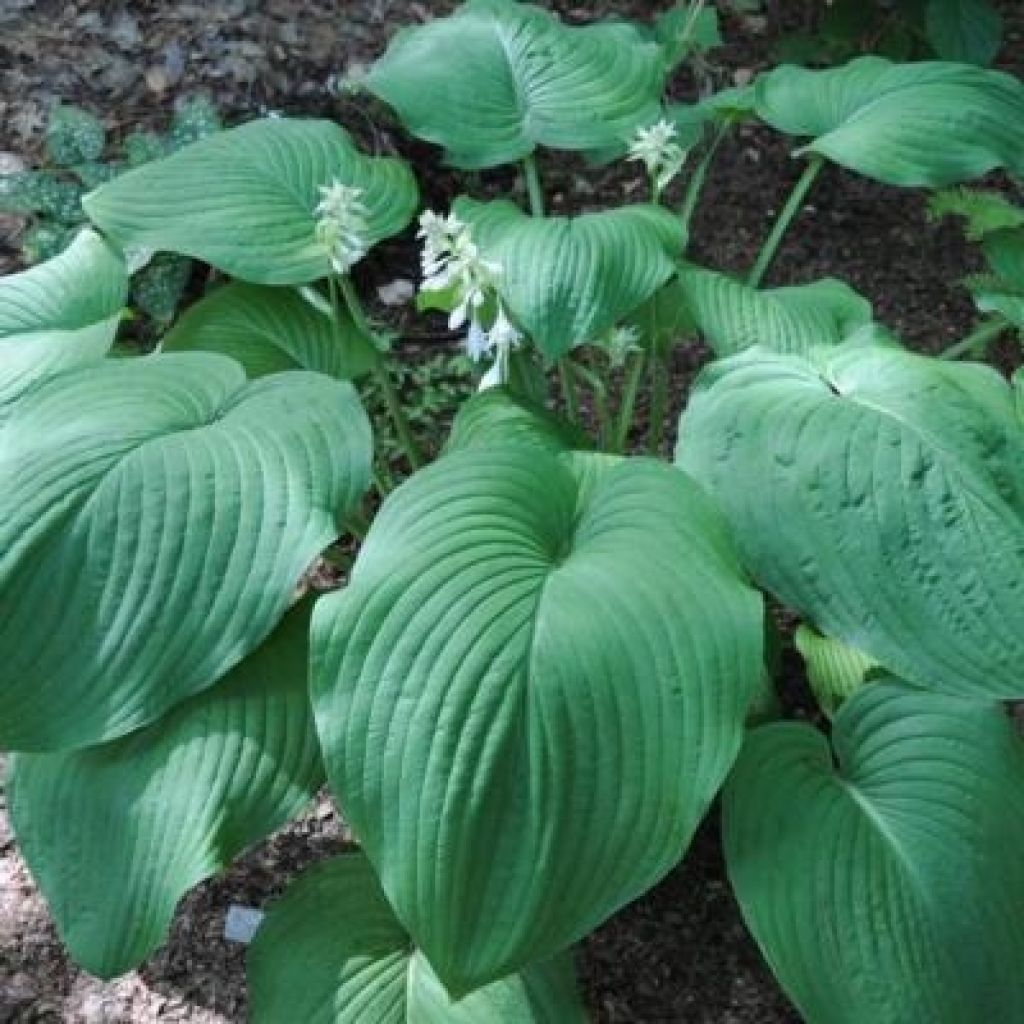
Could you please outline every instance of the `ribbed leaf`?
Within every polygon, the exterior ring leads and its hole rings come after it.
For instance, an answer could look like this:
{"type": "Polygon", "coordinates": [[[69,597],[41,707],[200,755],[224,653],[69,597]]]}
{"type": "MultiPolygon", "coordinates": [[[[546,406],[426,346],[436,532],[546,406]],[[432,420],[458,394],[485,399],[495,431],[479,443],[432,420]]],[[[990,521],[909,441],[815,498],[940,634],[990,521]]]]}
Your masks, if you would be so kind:
{"type": "Polygon", "coordinates": [[[362,549],[348,589],[320,601],[314,614],[312,674],[315,712],[330,782],[401,920],[447,986],[466,991],[564,949],[661,877],[678,860],[738,750],[746,708],[760,676],[763,633],[761,599],[744,582],[719,516],[687,477],[664,464],[594,455],[553,456],[532,445],[457,451],[411,479],[387,500],[362,549]]]}
{"type": "Polygon", "coordinates": [[[127,292],[128,281],[125,266],[97,234],[85,230],[60,256],[21,273],[0,278],[0,423],[5,417],[11,402],[36,380],[67,367],[99,361],[112,345],[127,292]]]}
{"type": "Polygon", "coordinates": [[[701,333],[718,356],[729,355],[755,345],[783,353],[806,354],[816,346],[837,344],[872,320],[871,303],[844,283],[831,277],[804,285],[764,290],[751,288],[725,274],[695,267],[686,267],[679,274],[680,297],[687,305],[701,333]]]}
{"type": "Polygon", "coordinates": [[[929,201],[929,214],[933,217],[957,216],[964,218],[966,235],[970,240],[978,240],[1000,230],[1024,227],[1024,209],[1015,205],[999,192],[974,188],[961,187],[937,191],[929,201]]]}
{"type": "Polygon", "coordinates": [[[712,366],[702,375],[682,423],[677,461],[705,486],[730,518],[747,562],[759,582],[827,634],[860,649],[898,675],[928,688],[966,695],[1018,696],[1024,694],[1024,604],[1019,595],[1024,572],[1024,432],[1015,414],[1012,392],[998,373],[983,366],[934,360],[894,347],[847,345],[820,353],[815,363],[753,350],[712,366]]]}
{"type": "Polygon", "coordinates": [[[542,407],[535,407],[498,389],[490,389],[473,396],[459,408],[444,450],[450,452],[476,447],[492,447],[511,443],[536,445],[554,454],[573,449],[586,449],[592,447],[586,436],[576,427],[560,419],[542,407]]]}
{"type": "Polygon", "coordinates": [[[53,913],[63,941],[76,961],[94,974],[108,978],[135,967],[163,942],[177,901],[193,885],[225,867],[241,850],[269,833],[299,811],[322,783],[323,774],[306,685],[308,604],[291,612],[268,640],[209,691],[185,701],[150,727],[111,743],[72,753],[17,755],[9,793],[13,826],[22,852],[53,913]]]}
{"type": "Polygon", "coordinates": [[[403,230],[417,207],[419,193],[409,168],[397,159],[369,157],[358,150],[345,130],[329,121],[268,118],[209,136],[173,154],[128,172],[85,197],[84,207],[95,224],[121,244],[182,253],[202,260],[242,280],[271,285],[299,284],[325,277],[330,271],[329,251],[316,237],[314,211],[321,198],[319,188],[335,181],[364,190],[361,200],[367,209],[368,242],[373,243],[403,230]]]}
{"type": "Polygon", "coordinates": [[[411,947],[410,941],[388,905],[372,867],[363,855],[351,854],[316,865],[294,882],[271,910],[251,946],[248,959],[253,1024],[458,1024],[581,1024],[587,1019],[577,995],[570,956],[564,955],[493,983],[453,1002],[423,956],[411,947]]]}
{"type": "Polygon", "coordinates": [[[1007,74],[957,63],[929,62],[894,64],[882,58],[870,56],[857,59],[842,67],[820,71],[786,65],[758,78],[755,88],[757,115],[782,132],[814,139],[801,151],[816,153],[859,173],[895,186],[941,186],[976,178],[1000,166],[1017,175],[1024,175],[1024,84],[1007,74]]]}
{"type": "Polygon", "coordinates": [[[241,367],[219,354],[189,353],[115,362],[64,373],[33,389],[15,405],[0,434],[0,603],[0,749],[43,751],[81,747],[109,740],[154,720],[179,701],[210,686],[266,636],[291,602],[294,585],[312,560],[338,533],[337,518],[368,484],[371,452],[368,422],[350,384],[307,373],[282,374],[247,385],[241,367]]]}
{"type": "Polygon", "coordinates": [[[859,650],[832,638],[820,635],[804,624],[795,631],[794,644],[804,660],[809,684],[821,708],[829,718],[833,717],[840,705],[860,689],[869,673],[878,667],[876,662],[859,650]]]}
{"type": "Polygon", "coordinates": [[[469,0],[454,15],[399,32],[366,79],[368,89],[395,108],[411,133],[446,148],[449,162],[463,168],[482,168],[523,159],[539,145],[566,150],[596,150],[620,144],[638,124],[657,121],[667,68],[661,47],[625,21],[570,28],[542,8],[509,0],[469,0]]]}
{"type": "Polygon", "coordinates": [[[1024,1020],[1024,991],[1018,969],[1024,955],[1024,858],[1024,756],[1012,724],[997,706],[916,691],[888,682],[863,689],[840,710],[832,731],[833,752],[824,736],[806,725],[788,723],[765,726],[751,734],[725,792],[724,823],[728,869],[745,918],[777,976],[809,1024],[969,1024],[1024,1020]]]}
{"type": "Polygon", "coordinates": [[[996,231],[986,236],[983,242],[983,252],[992,272],[1014,289],[1024,293],[1024,227],[1020,228],[996,231]]]}
{"type": "Polygon", "coordinates": [[[992,62],[1000,48],[1002,37],[1002,18],[990,0],[928,0],[925,15],[928,41],[940,58],[951,61],[957,61],[986,66],[992,62]]]}
{"type": "Polygon", "coordinates": [[[472,228],[473,237],[486,258],[497,261],[503,267],[498,287],[515,317],[547,357],[557,360],[575,345],[597,338],[649,297],[675,273],[675,260],[682,252],[686,240],[679,218],[659,207],[640,205],[571,217],[533,218],[508,201],[482,203],[460,198],[453,209],[472,228]]]}
{"type": "Polygon", "coordinates": [[[336,323],[327,313],[316,308],[294,289],[268,287],[235,282],[218,289],[190,308],[163,340],[163,351],[214,351],[230,356],[240,362],[251,378],[291,369],[309,369],[342,379],[357,377],[369,371],[376,356],[373,343],[358,331],[348,316],[344,316],[336,323]]]}

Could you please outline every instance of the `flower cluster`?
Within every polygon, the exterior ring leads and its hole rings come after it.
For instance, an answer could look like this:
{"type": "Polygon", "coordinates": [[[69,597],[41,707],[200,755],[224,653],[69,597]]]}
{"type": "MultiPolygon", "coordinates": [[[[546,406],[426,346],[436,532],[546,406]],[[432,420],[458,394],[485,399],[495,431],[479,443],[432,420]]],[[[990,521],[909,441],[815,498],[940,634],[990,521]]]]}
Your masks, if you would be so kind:
{"type": "Polygon", "coordinates": [[[357,187],[347,186],[335,180],[328,186],[319,186],[321,200],[314,210],[317,219],[316,228],[316,239],[328,250],[332,268],[337,274],[345,274],[365,255],[369,248],[368,210],[362,201],[363,190],[357,187]]]}
{"type": "Polygon", "coordinates": [[[489,356],[495,361],[481,381],[481,390],[501,384],[507,379],[509,354],[522,340],[521,332],[514,326],[497,292],[497,284],[502,272],[501,264],[484,258],[472,238],[470,228],[453,213],[444,216],[426,210],[421,216],[418,237],[423,240],[421,291],[429,293],[450,290],[455,298],[449,318],[449,329],[457,330],[468,324],[466,350],[470,358],[477,361],[489,356]],[[486,307],[494,310],[493,320],[487,329],[481,323],[486,307]]]}
{"type": "Polygon", "coordinates": [[[680,171],[686,158],[686,151],[678,142],[678,129],[667,120],[663,119],[646,128],[638,129],[629,147],[629,159],[642,162],[655,185],[656,192],[660,193],[680,171]]]}

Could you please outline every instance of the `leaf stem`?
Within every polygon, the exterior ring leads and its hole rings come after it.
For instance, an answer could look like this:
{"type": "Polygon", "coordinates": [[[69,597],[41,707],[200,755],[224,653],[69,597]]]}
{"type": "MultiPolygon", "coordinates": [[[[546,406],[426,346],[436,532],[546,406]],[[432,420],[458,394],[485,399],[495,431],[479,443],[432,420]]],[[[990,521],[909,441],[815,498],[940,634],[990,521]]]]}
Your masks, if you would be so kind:
{"type": "Polygon", "coordinates": [[[535,217],[543,217],[545,213],[545,206],[543,189],[541,183],[535,153],[531,153],[523,159],[522,163],[529,201],[531,214],[535,217]]]}
{"type": "Polygon", "coordinates": [[[583,384],[589,388],[592,393],[595,414],[598,421],[599,437],[600,443],[603,448],[607,442],[608,416],[607,389],[600,375],[581,363],[568,360],[569,367],[573,371],[583,384]]]}
{"type": "Polygon", "coordinates": [[[573,423],[579,423],[579,400],[572,369],[571,359],[568,355],[558,361],[558,372],[568,420],[573,423]]]}
{"type": "Polygon", "coordinates": [[[642,379],[646,353],[639,351],[631,353],[626,370],[618,416],[612,440],[611,450],[615,453],[622,453],[625,448],[631,424],[640,383],[642,379]]]}
{"type": "Polygon", "coordinates": [[[968,335],[945,350],[940,354],[940,358],[946,360],[953,360],[965,355],[980,356],[995,339],[1010,327],[1010,323],[1002,315],[980,322],[968,335]]]}
{"type": "MultiPolygon", "coordinates": [[[[395,428],[398,440],[413,471],[423,466],[423,458],[415,441],[401,405],[401,400],[387,367],[379,354],[373,363],[373,374],[395,428]]],[[[333,274],[329,280],[336,284],[355,325],[360,332],[373,339],[378,350],[384,347],[369,321],[350,277],[345,275],[336,278],[333,274]]],[[[336,293],[332,288],[332,298],[336,298],[336,293]]]]}
{"type": "Polygon", "coordinates": [[[650,368],[651,380],[651,399],[648,428],[648,453],[654,457],[659,454],[664,434],[664,422],[668,398],[668,362],[667,355],[663,360],[657,352],[652,352],[650,368]]]}
{"type": "Polygon", "coordinates": [[[777,219],[768,238],[762,248],[746,282],[749,287],[757,287],[774,258],[781,243],[793,220],[803,206],[807,195],[824,165],[824,158],[816,154],[810,158],[777,219]]]}
{"type": "Polygon", "coordinates": [[[688,183],[684,201],[680,210],[680,216],[685,234],[689,235],[690,227],[709,169],[718,150],[731,128],[731,122],[725,121],[719,127],[711,143],[706,150],[693,172],[688,183]]]}

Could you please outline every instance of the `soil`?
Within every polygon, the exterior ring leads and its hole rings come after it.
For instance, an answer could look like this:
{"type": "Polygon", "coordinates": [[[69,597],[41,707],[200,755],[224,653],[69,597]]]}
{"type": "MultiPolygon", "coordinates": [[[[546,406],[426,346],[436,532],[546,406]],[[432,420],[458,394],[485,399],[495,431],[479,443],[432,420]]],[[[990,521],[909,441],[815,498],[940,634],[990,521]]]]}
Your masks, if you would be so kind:
{"type": "MultiPolygon", "coordinates": [[[[163,128],[176,99],[205,90],[232,122],[270,111],[332,115],[377,149],[398,151],[416,160],[427,203],[438,208],[466,185],[440,166],[433,149],[408,142],[383,110],[368,118],[361,101],[338,97],[333,85],[373,60],[397,26],[448,11],[453,0],[332,2],[301,0],[213,0],[196,3],[0,0],[0,155],[36,161],[47,108],[59,97],[104,115],[115,137],[137,127],[163,128]]],[[[264,907],[306,865],[347,848],[350,838],[328,795],[322,793],[309,813],[242,857],[223,876],[198,886],[179,907],[168,943],[142,969],[110,984],[91,979],[69,962],[14,845],[0,790],[0,1024],[19,1022],[232,1024],[245,1020],[244,947],[223,939],[224,917],[229,905],[264,907]]],[[[746,933],[725,876],[713,810],[681,866],[652,891],[616,916],[581,946],[579,976],[595,1022],[605,1024],[787,1024],[798,1021],[746,933]]],[[[795,283],[839,274],[873,301],[879,317],[912,345],[935,352],[967,332],[974,318],[968,295],[955,283],[977,265],[954,225],[927,223],[922,193],[889,189],[831,168],[821,178],[766,283],[795,283]]],[[[785,141],[759,128],[744,128],[723,146],[694,224],[694,258],[730,270],[748,266],[798,172],[785,141]]],[[[805,23],[807,5],[775,0],[756,18],[726,18],[728,45],[715,56],[714,78],[721,83],[739,80],[771,62],[771,40],[779,29],[805,23]]],[[[578,162],[547,154],[540,160],[557,208],[582,193],[590,206],[638,195],[642,183],[630,168],[587,173],[578,162]]],[[[365,289],[416,273],[416,257],[409,235],[384,248],[366,270],[365,289]]],[[[581,22],[607,12],[643,18],[666,5],[635,0],[608,0],[592,4],[550,3],[564,15],[581,22]]],[[[1008,69],[1023,74],[1024,11],[1006,0],[1008,69]]],[[[0,271],[15,269],[17,223],[0,220],[0,271]]],[[[701,353],[678,351],[673,393],[683,396],[701,353]]],[[[442,328],[419,321],[411,348],[452,343],[442,328]]],[[[510,187],[512,175],[499,171],[469,183],[478,194],[510,187]]],[[[786,688],[797,714],[802,704],[797,670],[791,664],[786,688]]],[[[1019,362],[1019,353],[1007,343],[994,356],[1006,368],[1019,362]]],[[[692,95],[695,83],[684,75],[676,87],[681,96],[692,95]]]]}

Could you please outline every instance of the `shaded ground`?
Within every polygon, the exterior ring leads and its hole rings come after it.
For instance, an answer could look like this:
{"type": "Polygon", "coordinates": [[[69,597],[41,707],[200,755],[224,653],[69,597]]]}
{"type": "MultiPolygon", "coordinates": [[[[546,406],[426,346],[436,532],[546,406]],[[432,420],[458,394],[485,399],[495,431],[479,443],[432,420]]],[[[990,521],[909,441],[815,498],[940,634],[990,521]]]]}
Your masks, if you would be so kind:
{"type": "MultiPolygon", "coordinates": [[[[355,101],[338,99],[333,85],[375,56],[395,26],[452,8],[449,0],[327,2],[218,0],[192,4],[0,0],[0,151],[34,159],[46,110],[59,97],[104,114],[114,134],[138,127],[163,127],[176,98],[201,90],[209,92],[232,121],[268,110],[332,114],[371,144],[416,156],[427,203],[442,207],[457,186],[426,147],[411,145],[383,120],[373,124],[355,101]]],[[[0,796],[0,1022],[175,1022],[231,1024],[245,1020],[244,949],[222,939],[224,913],[231,903],[263,907],[305,864],[345,848],[344,829],[326,796],[305,817],[240,859],[223,878],[204,884],[182,902],[168,945],[144,969],[110,985],[90,979],[68,963],[11,839],[0,796]]],[[[724,875],[713,814],[681,868],[593,936],[581,950],[580,975],[596,1021],[605,1024],[784,1024],[796,1021],[743,928],[724,875]]],[[[974,318],[969,300],[955,282],[973,267],[972,255],[952,226],[926,224],[921,194],[891,190],[831,169],[823,176],[768,280],[791,284],[830,274],[842,276],[874,301],[879,317],[916,345],[936,351],[966,332],[974,318]]],[[[743,129],[723,147],[695,224],[694,256],[721,268],[747,267],[797,173],[785,142],[758,128],[743,129]]],[[[584,178],[577,162],[547,155],[541,159],[557,207],[582,192],[594,205],[637,195],[640,179],[622,167],[584,178]]],[[[761,22],[727,24],[731,43],[719,57],[718,80],[762,67],[768,50],[761,22]]],[[[387,247],[369,266],[367,286],[415,274],[415,254],[406,237],[387,247]]],[[[549,5],[583,21],[603,9],[641,16],[662,5],[633,2],[549,5]]],[[[767,4],[767,26],[802,19],[803,3],[767,4]]],[[[677,357],[675,394],[683,396],[697,357],[682,350],[677,357]]],[[[13,224],[0,224],[0,270],[13,268],[13,224]]],[[[1005,4],[1012,19],[1006,52],[1021,54],[1021,12],[1005,4]]],[[[421,321],[415,329],[417,347],[444,343],[444,333],[421,321]]],[[[500,171],[474,183],[477,191],[509,186],[512,176],[500,171]]]]}

